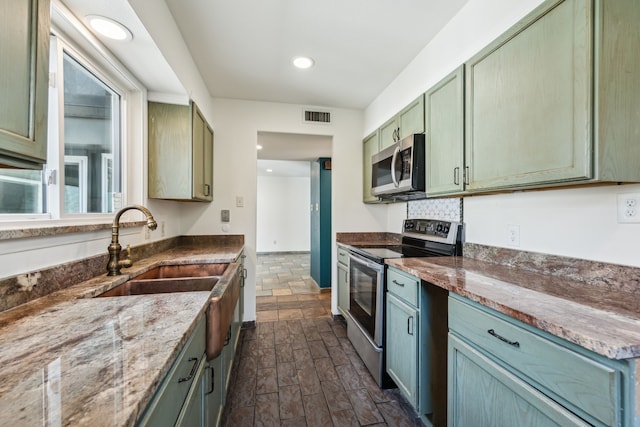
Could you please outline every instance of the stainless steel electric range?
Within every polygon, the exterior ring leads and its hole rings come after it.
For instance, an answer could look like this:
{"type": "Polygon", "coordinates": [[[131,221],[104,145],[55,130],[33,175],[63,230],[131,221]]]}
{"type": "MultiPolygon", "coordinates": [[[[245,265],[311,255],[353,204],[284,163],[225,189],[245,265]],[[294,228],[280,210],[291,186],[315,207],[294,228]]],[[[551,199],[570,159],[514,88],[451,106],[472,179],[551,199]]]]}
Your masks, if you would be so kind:
{"type": "Polygon", "coordinates": [[[400,244],[390,245],[357,245],[348,247],[350,259],[349,284],[349,310],[346,317],[348,337],[380,387],[387,387],[393,384],[386,373],[384,349],[385,343],[385,308],[386,259],[414,257],[454,256],[462,254],[463,227],[461,223],[428,219],[408,219],[403,221],[403,228],[400,244]]]}

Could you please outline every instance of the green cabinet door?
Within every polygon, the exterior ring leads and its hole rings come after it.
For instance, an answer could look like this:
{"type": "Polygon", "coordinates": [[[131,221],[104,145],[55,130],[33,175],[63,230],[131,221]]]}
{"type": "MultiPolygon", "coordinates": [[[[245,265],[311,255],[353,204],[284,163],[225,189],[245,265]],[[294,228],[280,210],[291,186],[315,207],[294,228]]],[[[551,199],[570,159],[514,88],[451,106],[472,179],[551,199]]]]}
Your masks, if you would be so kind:
{"type": "Polygon", "coordinates": [[[593,11],[590,2],[579,0],[547,1],[517,25],[466,63],[466,161],[469,168],[468,190],[511,188],[530,185],[589,179],[592,175],[592,34],[591,27],[593,11]]]}
{"type": "Polygon", "coordinates": [[[387,293],[386,302],[386,368],[388,373],[413,407],[418,409],[418,363],[419,359],[418,352],[419,323],[418,318],[419,314],[417,310],[402,301],[392,294],[387,293]]]}
{"type": "Polygon", "coordinates": [[[205,418],[204,409],[205,411],[204,402],[205,376],[206,372],[205,368],[206,362],[204,356],[200,361],[197,371],[196,370],[194,384],[189,393],[177,420],[176,426],[183,427],[201,427],[205,426],[204,422],[205,418]]]}
{"type": "Polygon", "coordinates": [[[154,102],[148,102],[148,193],[150,198],[178,200],[193,200],[209,202],[213,200],[213,132],[196,104],[192,102],[188,105],[177,105],[154,102]]]}
{"type": "Polygon", "coordinates": [[[450,334],[448,349],[449,358],[448,369],[448,427],[509,427],[586,426],[590,425],[525,382],[454,335],[450,334]]]}
{"type": "Polygon", "coordinates": [[[399,139],[399,129],[398,116],[394,116],[383,124],[379,129],[379,152],[397,142],[399,139]]]}
{"type": "Polygon", "coordinates": [[[363,140],[363,203],[376,203],[380,200],[378,197],[371,194],[372,184],[372,156],[379,152],[379,133],[377,130],[372,133],[363,140]]]}
{"type": "Polygon", "coordinates": [[[193,139],[192,162],[193,167],[192,188],[193,199],[205,201],[213,201],[212,189],[213,157],[213,132],[207,123],[200,110],[193,103],[192,124],[193,139]]]}
{"type": "Polygon", "coordinates": [[[426,192],[428,196],[437,196],[461,193],[464,188],[464,66],[460,67],[446,77],[425,93],[425,112],[426,172],[426,192]]]}
{"type": "Polygon", "coordinates": [[[46,161],[47,145],[47,119],[49,66],[50,0],[24,0],[22,1],[0,1],[0,51],[2,58],[0,65],[0,166],[40,169],[46,161]]]}
{"type": "Polygon", "coordinates": [[[423,133],[425,128],[424,115],[424,96],[422,94],[405,107],[397,114],[382,125],[379,129],[379,147],[380,151],[392,145],[398,141],[410,135],[417,133],[423,133]]]}
{"type": "Polygon", "coordinates": [[[223,397],[226,392],[223,387],[224,375],[222,374],[223,366],[223,361],[220,355],[216,359],[207,361],[204,378],[204,394],[203,398],[204,414],[204,425],[208,427],[211,426],[216,426],[219,424],[223,406],[223,397]]]}
{"type": "Polygon", "coordinates": [[[424,96],[421,94],[401,111],[398,116],[399,132],[399,139],[402,139],[410,135],[418,133],[423,133],[425,129],[424,112],[424,96]]]}
{"type": "Polygon", "coordinates": [[[349,272],[348,267],[341,265],[343,264],[338,263],[337,271],[338,279],[338,310],[345,316],[349,309],[349,272]]]}

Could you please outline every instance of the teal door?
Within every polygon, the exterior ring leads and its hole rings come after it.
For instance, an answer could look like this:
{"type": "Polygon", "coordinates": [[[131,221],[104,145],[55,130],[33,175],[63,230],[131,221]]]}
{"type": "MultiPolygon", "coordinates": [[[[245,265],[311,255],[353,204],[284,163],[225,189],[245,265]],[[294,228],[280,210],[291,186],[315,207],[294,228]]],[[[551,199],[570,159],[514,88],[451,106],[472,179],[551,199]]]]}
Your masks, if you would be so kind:
{"type": "Polygon", "coordinates": [[[310,242],[311,249],[310,264],[310,270],[311,276],[321,288],[329,288],[331,285],[331,267],[332,263],[331,250],[331,159],[327,158],[319,158],[316,162],[312,162],[311,171],[311,222],[310,227],[311,231],[310,242]]]}

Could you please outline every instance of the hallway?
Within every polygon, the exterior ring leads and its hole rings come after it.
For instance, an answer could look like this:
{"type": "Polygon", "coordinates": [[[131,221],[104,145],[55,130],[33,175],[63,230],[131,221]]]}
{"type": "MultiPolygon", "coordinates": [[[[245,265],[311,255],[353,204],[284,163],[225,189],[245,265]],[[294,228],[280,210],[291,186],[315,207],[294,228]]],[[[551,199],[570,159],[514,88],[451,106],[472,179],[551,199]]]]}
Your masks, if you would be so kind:
{"type": "MultiPolygon", "coordinates": [[[[380,390],[346,337],[346,325],[342,319],[334,319],[330,311],[331,293],[319,293],[316,288],[315,293],[302,293],[257,297],[257,322],[255,328],[243,329],[232,374],[222,425],[231,427],[248,426],[422,426],[420,421],[395,390],[380,390]]],[[[273,274],[263,276],[262,281],[271,279],[273,284],[288,282],[287,269],[298,271],[301,277],[308,276],[308,264],[302,257],[292,266],[289,258],[270,255],[273,274]]]]}

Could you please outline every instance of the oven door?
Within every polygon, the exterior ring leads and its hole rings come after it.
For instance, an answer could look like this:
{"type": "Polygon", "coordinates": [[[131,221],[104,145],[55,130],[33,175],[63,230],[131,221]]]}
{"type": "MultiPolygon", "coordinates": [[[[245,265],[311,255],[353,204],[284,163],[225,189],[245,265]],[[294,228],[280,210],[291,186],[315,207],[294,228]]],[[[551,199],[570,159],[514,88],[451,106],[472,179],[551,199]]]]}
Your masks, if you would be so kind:
{"type": "Polygon", "coordinates": [[[376,346],[382,347],[383,339],[384,277],[384,264],[379,264],[350,252],[350,264],[349,287],[350,303],[349,312],[351,316],[362,328],[369,336],[376,346]]]}

